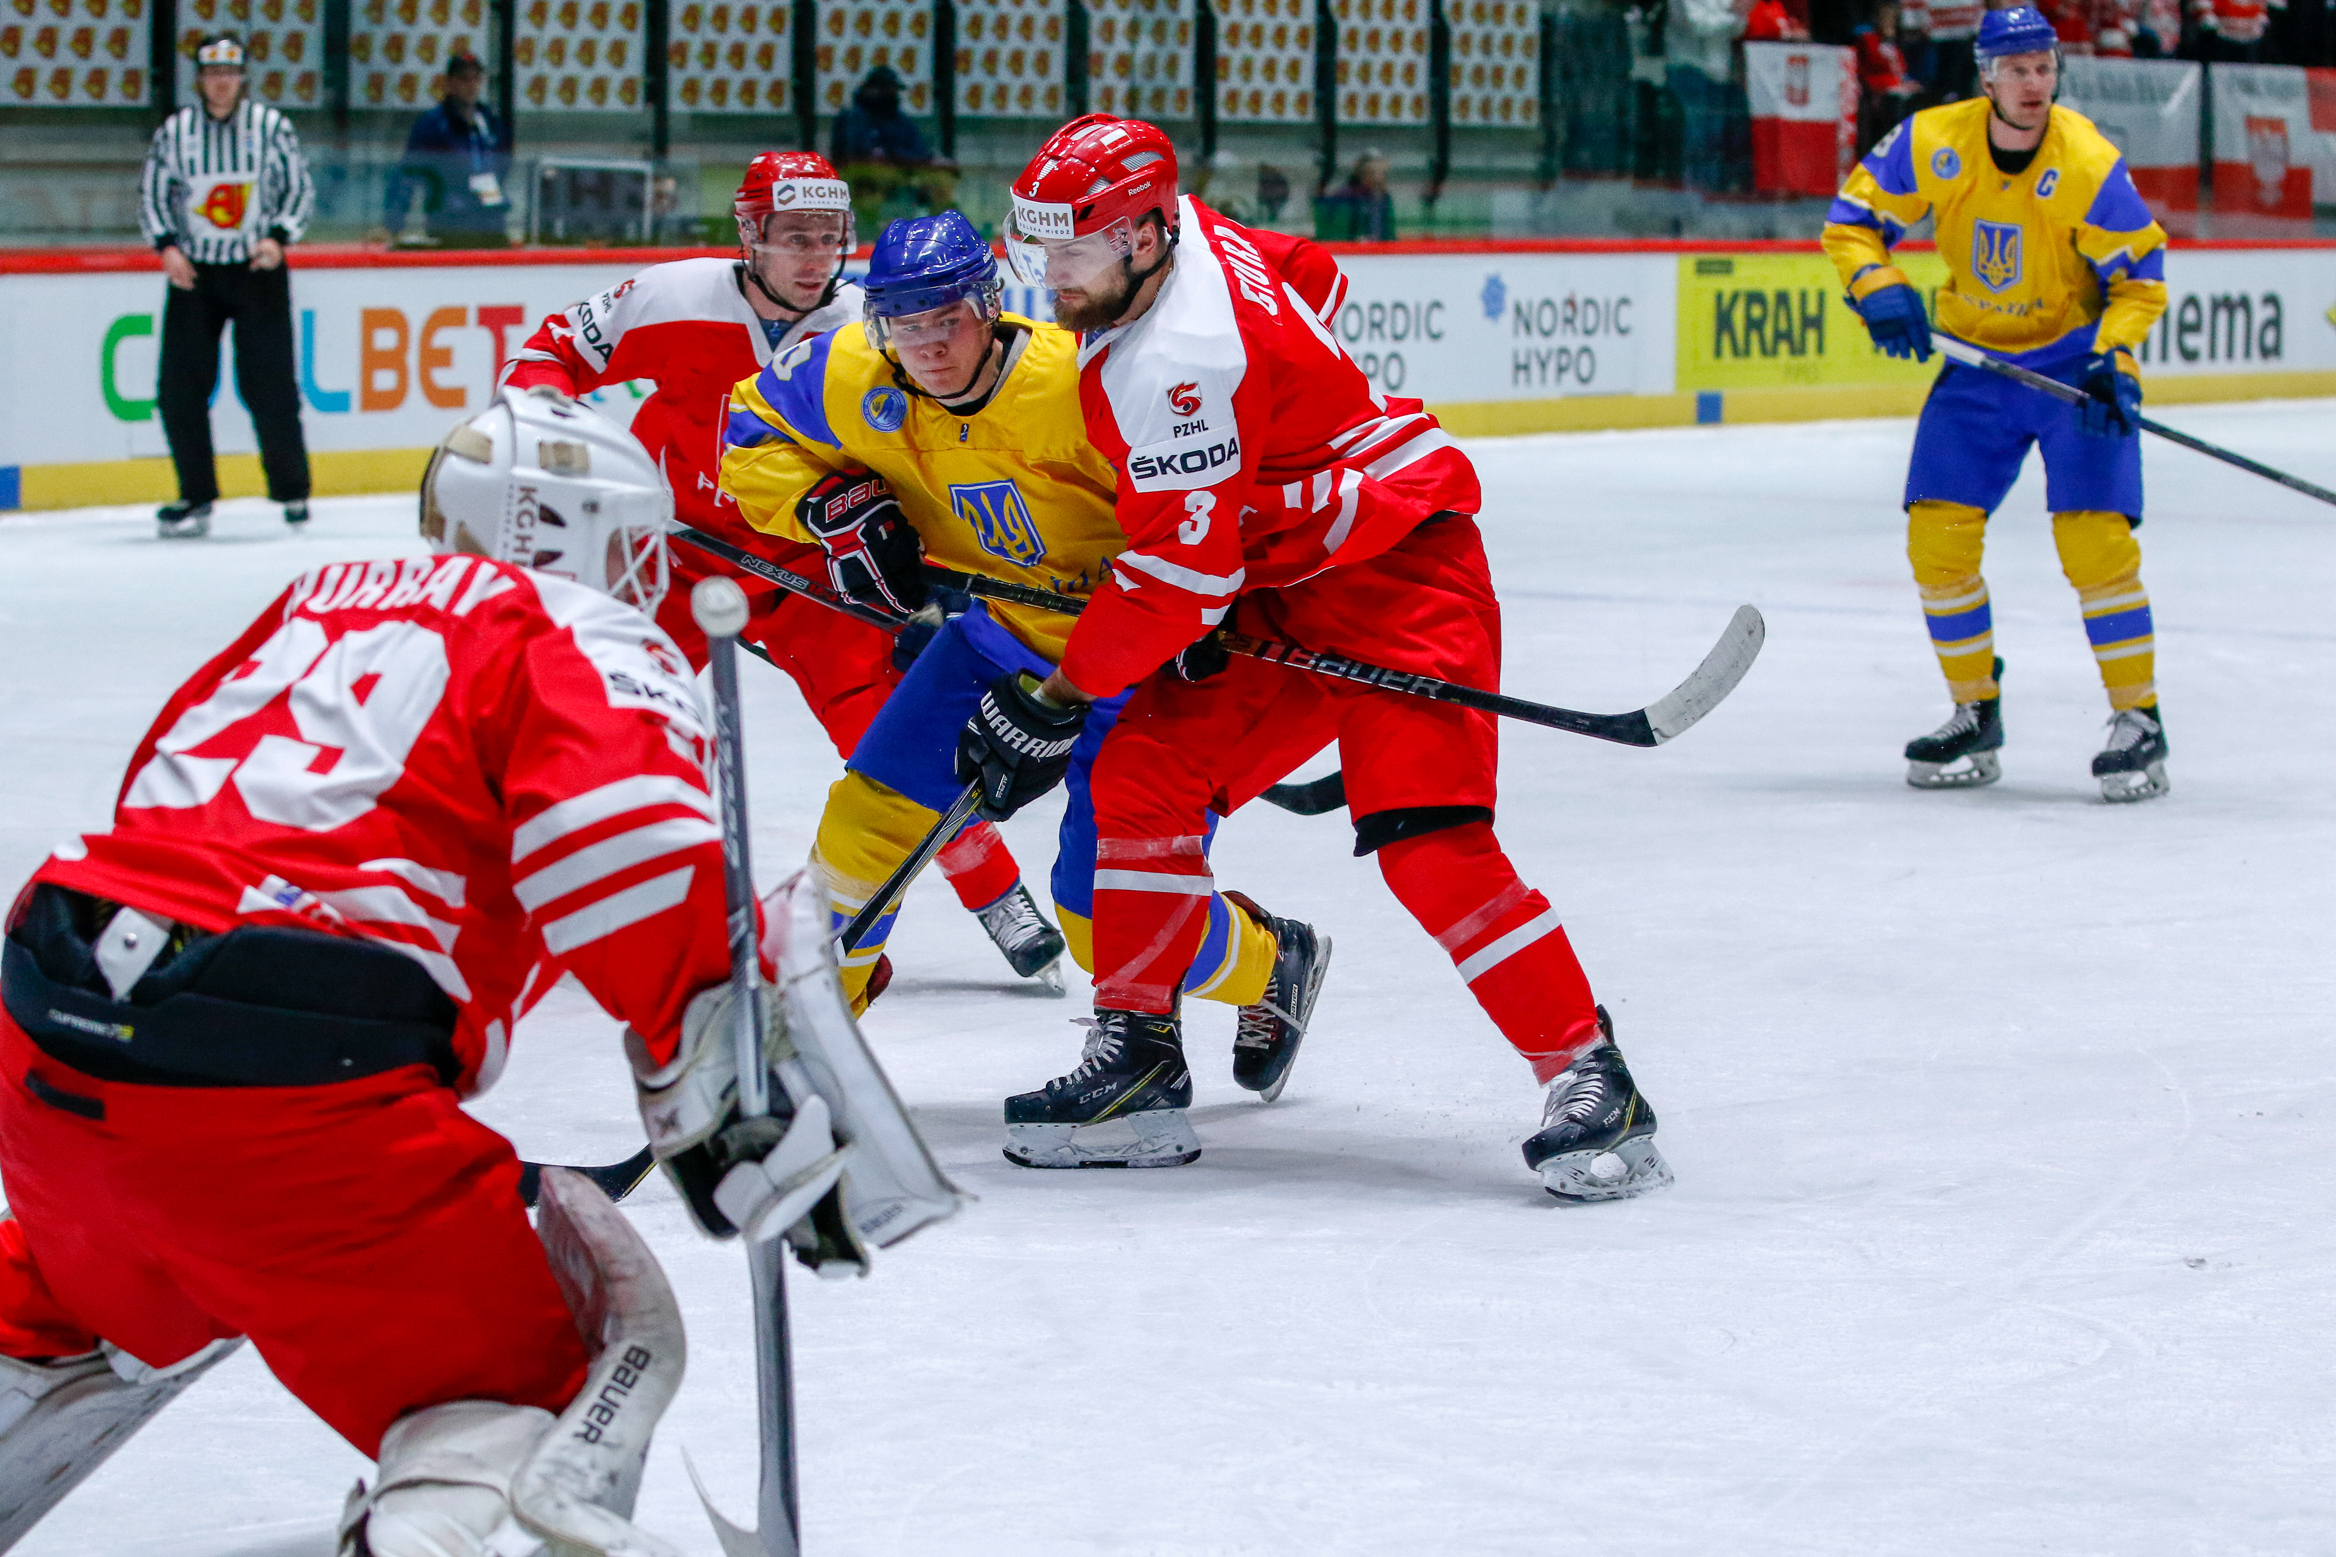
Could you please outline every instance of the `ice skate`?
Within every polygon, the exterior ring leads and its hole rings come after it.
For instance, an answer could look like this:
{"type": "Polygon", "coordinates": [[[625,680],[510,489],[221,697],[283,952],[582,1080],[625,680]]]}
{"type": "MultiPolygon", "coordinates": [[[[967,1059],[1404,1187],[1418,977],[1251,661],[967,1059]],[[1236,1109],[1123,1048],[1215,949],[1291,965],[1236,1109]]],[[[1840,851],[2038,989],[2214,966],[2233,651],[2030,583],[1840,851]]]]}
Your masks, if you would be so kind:
{"type": "Polygon", "coordinates": [[[1244,894],[1229,891],[1223,895],[1276,935],[1277,955],[1267,989],[1259,1002],[1239,1007],[1232,1071],[1238,1085],[1261,1094],[1261,1101],[1272,1102],[1281,1094],[1308,1026],[1330,960],[1331,940],[1306,923],[1269,915],[1244,894]]]}
{"type": "Polygon", "coordinates": [[[283,504],[282,515],[287,526],[297,531],[308,523],[310,516],[308,500],[295,500],[283,504]]]}
{"type": "Polygon", "coordinates": [[[1038,1090],[1006,1099],[1007,1160],[1033,1168],[1169,1167],[1194,1161],[1202,1150],[1186,1116],[1193,1092],[1176,1017],[1104,1009],[1096,1015],[1078,1068],[1038,1090]]]}
{"type": "Polygon", "coordinates": [[[1018,976],[1035,980],[1057,997],[1065,991],[1060,962],[1066,943],[1059,929],[1045,919],[1025,885],[1018,881],[1013,888],[976,913],[985,930],[1018,976]]]}
{"type": "Polygon", "coordinates": [[[2100,781],[2104,799],[2114,803],[2136,802],[2165,794],[2170,787],[2164,768],[2169,750],[2160,708],[2118,710],[2111,719],[2106,747],[2092,760],[2091,773],[2100,781]]]}
{"type": "Polygon", "coordinates": [[[1546,1096],[1542,1129],[1523,1144],[1526,1165],[1539,1173],[1545,1189],[1553,1198],[1574,1203],[1628,1198],[1673,1183],[1673,1175],[1654,1142],[1657,1118],[1639,1091],[1613,1039],[1611,1021],[1603,1007],[1597,1010],[1602,1039],[1550,1083],[1546,1096]]]}
{"type": "Polygon", "coordinates": [[[163,505],[156,512],[158,538],[201,538],[209,535],[212,506],[209,502],[197,503],[178,501],[163,505]]]}
{"type": "Polygon", "coordinates": [[[1904,753],[1909,762],[1907,781],[1913,787],[1932,789],[1976,787],[1995,782],[2001,776],[1997,753],[2004,742],[2000,714],[2000,680],[2005,666],[1999,657],[1993,663],[1993,674],[1999,683],[1998,697],[1956,704],[1953,716],[1936,731],[1907,743],[1904,753]]]}

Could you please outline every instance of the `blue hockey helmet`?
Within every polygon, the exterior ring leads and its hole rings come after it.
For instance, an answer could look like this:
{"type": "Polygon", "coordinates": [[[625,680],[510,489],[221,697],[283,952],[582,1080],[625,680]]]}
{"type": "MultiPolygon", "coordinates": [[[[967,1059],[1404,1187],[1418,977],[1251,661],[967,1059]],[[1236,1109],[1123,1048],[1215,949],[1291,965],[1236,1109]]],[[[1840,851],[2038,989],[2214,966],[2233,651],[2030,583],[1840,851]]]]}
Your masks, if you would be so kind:
{"type": "Polygon", "coordinates": [[[2007,9],[1987,11],[1983,14],[1973,47],[1976,58],[1982,63],[2014,55],[2059,50],[2059,38],[2052,25],[2035,6],[2021,5],[2007,9]]]}
{"type": "Polygon", "coordinates": [[[969,298],[985,321],[997,319],[1001,309],[1002,282],[995,256],[979,232],[961,212],[950,210],[935,215],[900,219],[887,225],[874,243],[865,279],[864,325],[871,346],[882,352],[890,339],[892,319],[925,313],[969,298]]]}

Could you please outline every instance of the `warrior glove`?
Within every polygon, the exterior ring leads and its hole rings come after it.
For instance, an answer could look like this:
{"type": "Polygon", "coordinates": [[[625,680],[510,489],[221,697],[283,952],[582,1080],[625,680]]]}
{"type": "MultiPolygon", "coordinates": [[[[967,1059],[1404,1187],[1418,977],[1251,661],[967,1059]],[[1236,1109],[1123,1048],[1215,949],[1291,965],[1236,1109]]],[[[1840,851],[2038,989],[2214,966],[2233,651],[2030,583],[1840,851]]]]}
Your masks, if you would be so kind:
{"type": "Polygon", "coordinates": [[[2142,392],[2131,356],[2122,350],[2110,350],[2092,359],[2081,385],[2088,398],[2075,405],[2080,429],[2086,435],[2104,438],[2122,438],[2135,435],[2139,429],[2142,392]]]}
{"type": "Polygon", "coordinates": [[[1876,347],[1890,357],[1926,362],[1931,354],[1930,325],[1921,297],[1902,272],[1891,266],[1873,266],[1860,273],[1850,284],[1851,306],[1860,314],[1876,347]]]}
{"type": "Polygon", "coordinates": [[[980,783],[982,816],[1001,822],[1054,787],[1065,775],[1088,714],[1088,704],[1062,705],[1041,697],[1038,680],[1027,671],[1010,673],[993,682],[960,733],[955,772],[960,783],[980,783]]]}
{"type": "Polygon", "coordinates": [[[844,596],[907,617],[925,604],[926,587],[922,574],[922,548],[917,535],[881,478],[863,471],[831,474],[812,486],[797,503],[797,517],[825,549],[831,582],[844,596]]]}
{"type": "MultiPolygon", "coordinates": [[[[796,1103],[773,1072],[768,1083],[774,1111],[768,1118],[743,1119],[739,1108],[732,987],[726,983],[701,991],[685,1009],[681,1042],[672,1062],[654,1066],[640,1037],[628,1029],[625,1046],[634,1071],[639,1110],[652,1152],[682,1192],[702,1230],[716,1239],[743,1233],[757,1241],[777,1236],[808,1214],[836,1183],[848,1151],[835,1140],[828,1103],[815,1094],[796,1103]]],[[[776,991],[765,991],[762,1045],[764,1064],[774,1067],[791,1053],[776,991]]]]}

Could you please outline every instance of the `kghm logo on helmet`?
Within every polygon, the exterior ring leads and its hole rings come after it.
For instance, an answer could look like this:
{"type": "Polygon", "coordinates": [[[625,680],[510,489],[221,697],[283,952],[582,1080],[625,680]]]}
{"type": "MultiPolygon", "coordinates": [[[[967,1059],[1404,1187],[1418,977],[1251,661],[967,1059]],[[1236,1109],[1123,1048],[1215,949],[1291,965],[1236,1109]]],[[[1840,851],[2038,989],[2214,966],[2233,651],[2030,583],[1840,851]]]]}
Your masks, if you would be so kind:
{"type": "Polygon", "coordinates": [[[1973,271],[1978,280],[1991,291],[2000,293],[2020,280],[2022,268],[2022,229],[2016,224],[1980,221],[1974,227],[1971,257],[1973,271]]]}
{"type": "Polygon", "coordinates": [[[1028,200],[1017,194],[1013,201],[1016,228],[1026,237],[1042,240],[1069,240],[1075,237],[1075,219],[1070,205],[1028,200]]]}
{"type": "Polygon", "coordinates": [[[861,408],[864,420],[876,431],[889,433],[898,431],[905,424],[908,408],[906,396],[895,387],[880,387],[869,391],[864,397],[861,408]]]}
{"type": "Polygon", "coordinates": [[[1024,566],[1034,565],[1044,554],[1044,546],[1025,501],[1012,478],[988,482],[952,485],[949,489],[952,511],[971,527],[979,544],[993,555],[1024,566]]]}

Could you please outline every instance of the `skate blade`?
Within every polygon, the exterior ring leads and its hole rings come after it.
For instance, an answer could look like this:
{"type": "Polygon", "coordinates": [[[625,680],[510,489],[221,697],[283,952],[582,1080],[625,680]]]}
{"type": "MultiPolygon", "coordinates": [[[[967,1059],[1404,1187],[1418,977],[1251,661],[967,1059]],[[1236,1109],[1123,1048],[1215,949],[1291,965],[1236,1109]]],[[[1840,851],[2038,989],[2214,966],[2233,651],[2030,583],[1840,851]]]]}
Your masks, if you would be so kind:
{"type": "Polygon", "coordinates": [[[1969,763],[1969,767],[1909,760],[1907,781],[1910,786],[1925,789],[1946,789],[1978,787],[1996,782],[2000,777],[2000,762],[1996,752],[1970,753],[1956,762],[1969,763]]]}
{"type": "Polygon", "coordinates": [[[1032,982],[1053,998],[1064,998],[1067,993],[1060,956],[1029,976],[1032,982]]]}
{"type": "Polygon", "coordinates": [[[1129,1114],[1090,1124],[1009,1124],[1005,1157],[1020,1166],[1053,1169],[1106,1168],[1159,1168],[1187,1164],[1202,1153],[1184,1109],[1158,1109],[1129,1114]]]}
{"type": "Polygon", "coordinates": [[[1609,1151],[1563,1153],[1544,1161],[1539,1170],[1545,1192],[1562,1201],[1580,1203],[1625,1199],[1674,1184],[1673,1175],[1650,1135],[1626,1141],[1609,1151]]]}
{"type": "Polygon", "coordinates": [[[2170,790],[2163,761],[2149,764],[2144,771],[2103,775],[2100,779],[2104,799],[2111,803],[2132,803],[2163,795],[2170,790]]]}

